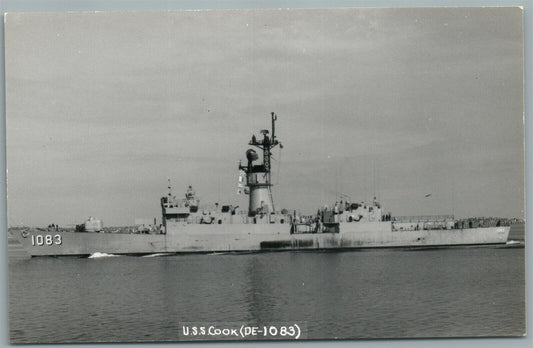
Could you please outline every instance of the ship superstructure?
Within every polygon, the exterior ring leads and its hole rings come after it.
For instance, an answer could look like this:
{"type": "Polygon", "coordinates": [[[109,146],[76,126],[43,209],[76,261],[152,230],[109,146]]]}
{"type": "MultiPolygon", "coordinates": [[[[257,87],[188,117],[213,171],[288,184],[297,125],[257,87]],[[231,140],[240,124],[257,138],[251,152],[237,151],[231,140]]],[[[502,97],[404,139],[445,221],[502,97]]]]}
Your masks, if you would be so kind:
{"type": "Polygon", "coordinates": [[[246,151],[247,165],[245,166],[239,165],[239,169],[246,174],[246,185],[248,189],[246,191],[249,195],[249,202],[248,215],[252,217],[259,215],[269,215],[275,212],[274,204],[272,194],[271,171],[271,165],[272,149],[279,145],[283,149],[282,145],[277,139],[275,133],[275,123],[277,119],[277,115],[272,111],[271,116],[272,126],[270,136],[268,129],[261,130],[262,139],[258,140],[254,134],[249,143],[249,145],[256,147],[262,151],[263,157],[263,164],[254,164],[253,162],[257,160],[259,156],[255,150],[251,149],[246,151]]]}

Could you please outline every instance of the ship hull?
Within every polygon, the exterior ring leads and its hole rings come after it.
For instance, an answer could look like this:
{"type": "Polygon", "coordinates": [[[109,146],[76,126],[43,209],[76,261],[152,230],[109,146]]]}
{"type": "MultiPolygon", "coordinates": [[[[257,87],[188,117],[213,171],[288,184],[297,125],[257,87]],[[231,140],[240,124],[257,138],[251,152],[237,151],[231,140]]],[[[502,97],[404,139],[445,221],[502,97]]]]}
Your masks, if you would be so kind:
{"type": "Polygon", "coordinates": [[[406,247],[404,248],[442,247],[470,245],[505,244],[508,238],[510,227],[497,227],[439,230],[410,230],[396,231],[392,230],[390,222],[371,222],[356,224],[341,224],[339,233],[310,233],[290,234],[290,226],[286,224],[259,225],[247,224],[198,225],[176,226],[168,228],[166,234],[136,234],[63,232],[29,231],[16,232],[15,236],[31,256],[87,256],[95,253],[120,254],[188,253],[263,251],[274,250],[313,250],[406,247]]]}

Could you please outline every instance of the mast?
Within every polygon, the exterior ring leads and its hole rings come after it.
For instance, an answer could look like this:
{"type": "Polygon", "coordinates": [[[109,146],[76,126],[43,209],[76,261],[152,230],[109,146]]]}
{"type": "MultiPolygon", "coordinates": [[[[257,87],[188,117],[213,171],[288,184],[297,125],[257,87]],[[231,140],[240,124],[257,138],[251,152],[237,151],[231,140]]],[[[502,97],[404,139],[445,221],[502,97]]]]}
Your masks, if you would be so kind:
{"type": "Polygon", "coordinates": [[[271,119],[272,124],[271,133],[265,129],[260,131],[262,138],[258,140],[256,136],[252,135],[249,145],[256,147],[263,152],[263,164],[253,164],[259,157],[255,150],[251,149],[246,151],[246,155],[248,162],[246,166],[239,165],[239,169],[246,173],[247,181],[246,185],[249,189],[249,207],[248,216],[254,216],[258,213],[265,214],[270,213],[275,211],[273,202],[271,176],[271,165],[272,149],[278,145],[283,148],[282,144],[277,139],[275,133],[275,123],[277,119],[277,115],[272,111],[271,119]]]}

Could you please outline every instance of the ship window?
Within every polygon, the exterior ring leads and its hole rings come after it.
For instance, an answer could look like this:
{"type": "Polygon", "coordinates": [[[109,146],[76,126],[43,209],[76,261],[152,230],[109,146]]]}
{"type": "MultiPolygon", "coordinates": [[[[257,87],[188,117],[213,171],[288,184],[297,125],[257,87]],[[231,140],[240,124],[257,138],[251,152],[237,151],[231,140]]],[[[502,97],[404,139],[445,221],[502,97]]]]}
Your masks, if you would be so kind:
{"type": "Polygon", "coordinates": [[[198,206],[190,206],[190,212],[192,213],[196,213],[198,210],[198,206]]]}
{"type": "Polygon", "coordinates": [[[230,206],[226,205],[224,205],[223,207],[222,205],[221,211],[222,213],[226,213],[230,211],[230,206]]]}

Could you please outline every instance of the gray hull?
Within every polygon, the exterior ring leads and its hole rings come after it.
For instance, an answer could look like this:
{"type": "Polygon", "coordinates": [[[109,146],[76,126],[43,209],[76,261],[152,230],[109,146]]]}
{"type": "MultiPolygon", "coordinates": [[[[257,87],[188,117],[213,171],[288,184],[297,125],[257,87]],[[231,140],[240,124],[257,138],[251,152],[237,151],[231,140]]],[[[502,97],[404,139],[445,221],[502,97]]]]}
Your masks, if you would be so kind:
{"type": "Polygon", "coordinates": [[[340,233],[312,233],[290,234],[290,225],[286,224],[257,225],[251,224],[238,224],[169,226],[166,234],[133,234],[29,231],[18,231],[13,234],[22,244],[25,250],[32,256],[47,256],[88,255],[96,253],[121,254],[183,253],[198,252],[258,251],[267,250],[304,250],[413,247],[428,247],[497,244],[505,244],[508,238],[510,227],[495,227],[466,229],[393,231],[390,222],[369,222],[356,224],[340,223],[340,233]]]}

